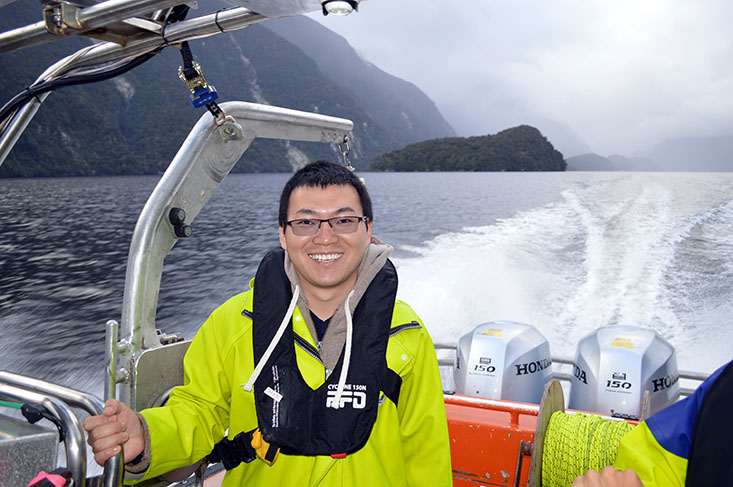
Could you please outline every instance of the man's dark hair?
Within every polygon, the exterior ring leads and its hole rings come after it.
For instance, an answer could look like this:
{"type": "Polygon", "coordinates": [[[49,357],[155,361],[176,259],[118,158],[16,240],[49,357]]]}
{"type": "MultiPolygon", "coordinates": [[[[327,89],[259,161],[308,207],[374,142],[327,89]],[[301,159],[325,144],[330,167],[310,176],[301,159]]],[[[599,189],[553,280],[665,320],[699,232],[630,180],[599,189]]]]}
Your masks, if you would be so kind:
{"type": "Polygon", "coordinates": [[[350,185],[357,191],[364,215],[369,221],[373,220],[371,199],[363,183],[354,173],[343,165],[321,160],[310,163],[299,170],[289,179],[284,188],[281,195],[279,209],[279,226],[285,228],[287,221],[287,216],[290,196],[293,190],[301,186],[325,188],[334,185],[350,185]]]}

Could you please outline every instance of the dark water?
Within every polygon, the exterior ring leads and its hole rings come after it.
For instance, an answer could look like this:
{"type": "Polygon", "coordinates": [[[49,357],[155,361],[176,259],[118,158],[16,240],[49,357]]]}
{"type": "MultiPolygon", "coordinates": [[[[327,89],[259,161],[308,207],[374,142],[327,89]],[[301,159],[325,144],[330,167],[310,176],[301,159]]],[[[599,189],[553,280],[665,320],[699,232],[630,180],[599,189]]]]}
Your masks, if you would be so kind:
{"type": "MultiPolygon", "coordinates": [[[[732,175],[688,174],[559,173],[365,174],[375,206],[375,234],[396,247],[394,258],[400,273],[400,296],[414,306],[437,340],[453,340],[479,323],[500,318],[533,323],[542,329],[556,351],[567,354],[579,337],[595,327],[614,321],[653,327],[682,349],[681,367],[711,370],[732,355],[725,346],[733,336],[727,325],[732,309],[733,245],[733,179],[732,175]]],[[[137,216],[158,177],[0,180],[0,369],[37,376],[97,393],[101,391],[104,321],[120,318],[127,252],[137,216]]],[[[178,243],[166,260],[158,308],[158,328],[190,337],[210,312],[227,298],[245,288],[265,250],[277,245],[277,197],[288,175],[230,175],[194,222],[194,236],[178,243]]]]}

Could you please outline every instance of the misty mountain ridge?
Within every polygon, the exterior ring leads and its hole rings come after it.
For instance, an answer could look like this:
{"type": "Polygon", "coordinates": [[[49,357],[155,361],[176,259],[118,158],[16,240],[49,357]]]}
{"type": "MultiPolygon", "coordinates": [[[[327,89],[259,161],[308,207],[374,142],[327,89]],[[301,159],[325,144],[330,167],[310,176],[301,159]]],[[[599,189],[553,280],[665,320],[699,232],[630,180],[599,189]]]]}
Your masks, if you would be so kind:
{"type": "Polygon", "coordinates": [[[373,64],[360,57],[344,38],[324,28],[320,29],[317,37],[313,35],[313,24],[320,25],[305,16],[279,18],[262,25],[297,46],[316,63],[321,71],[360,102],[370,116],[383,122],[383,126],[400,141],[408,141],[402,145],[428,139],[455,135],[453,128],[445,121],[432,100],[413,84],[384,72],[373,64]]]}
{"type": "Polygon", "coordinates": [[[642,157],[638,157],[628,158],[624,156],[616,154],[608,157],[604,157],[594,153],[588,153],[566,158],[567,166],[567,171],[661,171],[660,166],[650,159],[642,157]]]}
{"type": "Polygon", "coordinates": [[[733,134],[715,136],[701,137],[692,137],[669,139],[663,140],[654,147],[648,156],[658,163],[664,171],[697,171],[726,172],[733,171],[733,134]]]}
{"type": "Polygon", "coordinates": [[[672,171],[729,172],[733,171],[733,134],[707,137],[694,137],[667,139],[659,143],[651,150],[647,156],[642,156],[629,158],[619,155],[604,157],[594,153],[588,153],[566,158],[569,170],[592,171],[672,171]]]}
{"type": "MultiPolygon", "coordinates": [[[[357,169],[366,170],[374,157],[417,141],[454,135],[453,130],[429,98],[414,85],[390,75],[363,61],[343,38],[306,16],[251,25],[245,29],[189,42],[195,59],[200,63],[209,82],[216,86],[220,97],[218,101],[244,100],[351,119],[354,123],[351,159],[357,169]]],[[[0,176],[17,176],[151,174],[162,172],[169,164],[189,130],[206,111],[191,106],[186,89],[176,75],[182,59],[176,49],[168,48],[145,64],[116,78],[98,83],[61,89],[49,96],[0,170],[0,176]]],[[[85,37],[71,37],[2,56],[0,67],[0,96],[5,102],[33,81],[49,64],[90,43],[85,37]]],[[[336,147],[329,144],[256,140],[235,167],[234,172],[288,172],[314,159],[338,160],[341,156],[336,147]]],[[[18,0],[0,8],[0,28],[4,30],[38,22],[42,8],[34,0],[18,0]]],[[[196,17],[216,4],[211,0],[201,0],[199,11],[192,11],[190,17],[196,17]]]]}

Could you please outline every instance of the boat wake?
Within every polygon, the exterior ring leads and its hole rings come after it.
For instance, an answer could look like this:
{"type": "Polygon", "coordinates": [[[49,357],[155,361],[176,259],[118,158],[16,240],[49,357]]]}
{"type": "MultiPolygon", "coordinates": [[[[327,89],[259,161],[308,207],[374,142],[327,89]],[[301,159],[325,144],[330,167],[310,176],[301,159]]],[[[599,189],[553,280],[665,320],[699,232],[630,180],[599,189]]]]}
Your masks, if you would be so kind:
{"type": "Polygon", "coordinates": [[[694,184],[683,174],[606,174],[564,190],[558,202],[519,213],[488,226],[466,228],[459,232],[443,234],[413,251],[417,256],[396,260],[401,280],[399,297],[412,305],[422,317],[435,341],[453,342],[477,325],[487,321],[508,320],[532,323],[549,339],[553,355],[573,356],[578,340],[598,327],[611,324],[628,324],[653,328],[677,348],[680,368],[693,368],[709,372],[731,358],[728,349],[718,344],[728,341],[727,319],[733,311],[733,296],[728,284],[733,274],[733,205],[730,186],[721,186],[714,175],[697,175],[694,184]]]}

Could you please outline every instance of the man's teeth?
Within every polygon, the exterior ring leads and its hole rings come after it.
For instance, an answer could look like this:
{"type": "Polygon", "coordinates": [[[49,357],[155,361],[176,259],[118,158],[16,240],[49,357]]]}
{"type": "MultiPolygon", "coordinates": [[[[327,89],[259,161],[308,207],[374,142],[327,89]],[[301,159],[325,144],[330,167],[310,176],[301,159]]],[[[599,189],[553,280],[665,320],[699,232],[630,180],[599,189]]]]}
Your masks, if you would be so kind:
{"type": "Polygon", "coordinates": [[[309,257],[314,260],[321,262],[328,262],[333,261],[343,256],[343,253],[334,253],[332,254],[309,254],[309,257]]]}

